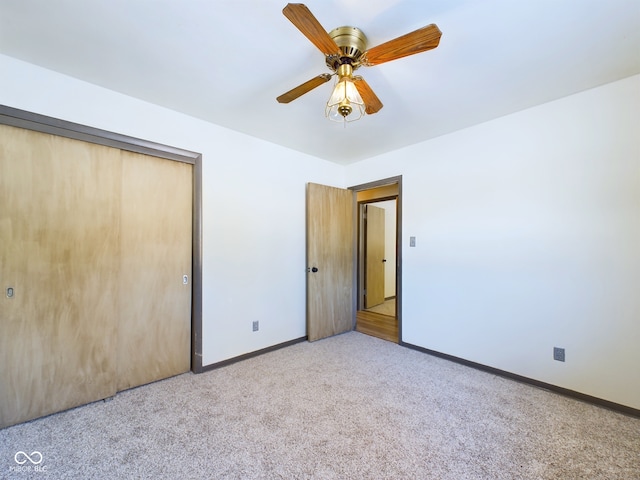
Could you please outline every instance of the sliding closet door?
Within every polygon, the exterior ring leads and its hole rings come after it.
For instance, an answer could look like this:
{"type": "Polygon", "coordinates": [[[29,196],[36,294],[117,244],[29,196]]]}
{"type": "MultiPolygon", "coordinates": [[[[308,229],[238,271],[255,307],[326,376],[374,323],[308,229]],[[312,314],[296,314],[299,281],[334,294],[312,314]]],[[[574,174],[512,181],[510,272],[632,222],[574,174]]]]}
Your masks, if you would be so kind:
{"type": "Polygon", "coordinates": [[[121,307],[118,329],[118,391],[185,372],[190,369],[191,313],[192,207],[192,165],[123,151],[121,247],[121,279],[119,298],[121,307]]]}
{"type": "Polygon", "coordinates": [[[0,428],[110,396],[116,393],[115,372],[116,329],[113,319],[117,312],[120,287],[118,279],[120,241],[118,228],[121,211],[121,159],[119,150],[17,128],[0,125],[0,329],[0,428]]]}

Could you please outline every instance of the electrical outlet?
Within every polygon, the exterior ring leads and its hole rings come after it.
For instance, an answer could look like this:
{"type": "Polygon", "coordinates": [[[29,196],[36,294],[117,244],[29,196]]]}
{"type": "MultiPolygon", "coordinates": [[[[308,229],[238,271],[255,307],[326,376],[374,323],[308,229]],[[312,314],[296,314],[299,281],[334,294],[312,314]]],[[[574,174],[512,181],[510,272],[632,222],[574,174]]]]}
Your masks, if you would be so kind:
{"type": "Polygon", "coordinates": [[[557,361],[564,362],[565,362],[565,350],[564,348],[554,347],[553,352],[553,359],[557,361]]]}
{"type": "Polygon", "coordinates": [[[253,330],[254,332],[259,330],[259,321],[253,321],[253,330]]]}

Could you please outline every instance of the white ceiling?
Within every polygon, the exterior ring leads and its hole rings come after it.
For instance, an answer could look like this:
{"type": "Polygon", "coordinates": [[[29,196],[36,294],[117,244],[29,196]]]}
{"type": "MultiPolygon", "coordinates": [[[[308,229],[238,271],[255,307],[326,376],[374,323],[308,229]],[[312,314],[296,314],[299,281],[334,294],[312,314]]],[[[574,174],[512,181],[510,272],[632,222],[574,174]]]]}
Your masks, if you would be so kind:
{"type": "Polygon", "coordinates": [[[0,0],[0,53],[56,71],[262,139],[341,164],[348,164],[610,82],[640,73],[640,0],[308,0],[304,2],[327,30],[344,25],[358,26],[368,36],[370,47],[435,22],[444,34],[437,49],[377,66],[359,70],[385,106],[380,112],[345,126],[330,122],[324,116],[324,105],[330,94],[332,81],[286,105],[275,102],[278,95],[327,70],[323,56],[282,14],[285,0],[0,0]]]}

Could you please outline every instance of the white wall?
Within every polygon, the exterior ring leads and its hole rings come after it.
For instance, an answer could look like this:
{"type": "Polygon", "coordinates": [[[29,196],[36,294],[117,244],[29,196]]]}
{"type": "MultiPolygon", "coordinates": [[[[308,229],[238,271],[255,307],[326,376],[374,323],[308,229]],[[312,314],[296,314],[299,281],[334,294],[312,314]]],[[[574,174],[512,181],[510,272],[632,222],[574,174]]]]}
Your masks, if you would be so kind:
{"type": "Polygon", "coordinates": [[[0,55],[0,104],[202,153],[203,159],[203,364],[207,365],[294,339],[305,336],[305,185],[308,181],[343,186],[344,168],[165,109],[0,55]],[[260,320],[260,330],[254,334],[251,327],[254,320],[260,320]]]}
{"type": "Polygon", "coordinates": [[[640,76],[635,76],[347,167],[347,184],[358,184],[403,174],[403,341],[636,408],[640,406],[640,76]],[[566,348],[566,363],[552,360],[553,346],[566,348]],[[417,247],[409,248],[409,236],[417,236],[417,247]]]}
{"type": "Polygon", "coordinates": [[[309,181],[339,186],[358,184],[403,174],[403,341],[640,409],[640,132],[640,75],[347,167],[331,164],[0,55],[0,104],[203,153],[203,364],[210,364],[305,335],[304,184],[309,181]],[[552,346],[566,347],[567,363],[552,361],[552,346]],[[251,321],[260,319],[261,331],[251,333],[251,321]],[[409,236],[417,236],[417,247],[408,248],[409,236]]]}

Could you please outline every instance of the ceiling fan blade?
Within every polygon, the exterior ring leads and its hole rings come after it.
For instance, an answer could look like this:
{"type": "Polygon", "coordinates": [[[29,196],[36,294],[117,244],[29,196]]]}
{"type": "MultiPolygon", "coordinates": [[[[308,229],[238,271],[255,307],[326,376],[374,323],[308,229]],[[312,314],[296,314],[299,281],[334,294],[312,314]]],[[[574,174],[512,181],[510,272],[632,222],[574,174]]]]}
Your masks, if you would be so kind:
{"type": "Polygon", "coordinates": [[[373,66],[414,54],[420,53],[438,47],[442,33],[435,24],[431,24],[372,48],[365,52],[360,60],[362,64],[368,66],[373,66]]]}
{"type": "Polygon", "coordinates": [[[302,4],[289,3],[283,10],[283,14],[325,55],[339,54],[340,50],[334,40],[329,36],[327,32],[306,6],[302,4]]]}
{"type": "Polygon", "coordinates": [[[370,115],[378,112],[383,106],[382,102],[379,99],[365,80],[360,76],[354,76],[353,80],[356,87],[365,104],[365,109],[366,113],[370,115]]]}
{"type": "Polygon", "coordinates": [[[325,83],[330,80],[332,75],[324,73],[326,74],[321,74],[308,81],[277,97],[277,101],[280,103],[289,103],[294,100],[315,88],[325,83]]]}

